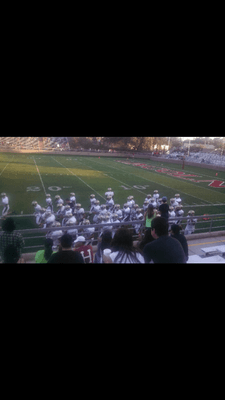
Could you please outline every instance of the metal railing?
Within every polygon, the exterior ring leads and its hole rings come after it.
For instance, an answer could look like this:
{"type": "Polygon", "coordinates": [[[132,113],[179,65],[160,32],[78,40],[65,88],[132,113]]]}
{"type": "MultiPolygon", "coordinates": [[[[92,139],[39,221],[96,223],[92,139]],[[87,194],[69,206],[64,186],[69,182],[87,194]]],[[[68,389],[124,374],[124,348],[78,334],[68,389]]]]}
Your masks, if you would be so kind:
{"type": "MultiPolygon", "coordinates": [[[[143,237],[145,229],[145,220],[137,220],[131,221],[117,223],[111,222],[107,224],[101,224],[79,225],[75,224],[71,226],[65,226],[45,228],[38,228],[17,230],[15,231],[21,233],[25,241],[25,243],[30,240],[34,240],[45,239],[48,232],[60,230],[64,232],[69,231],[67,230],[77,229],[79,235],[85,236],[88,234],[83,230],[85,229],[94,227],[95,229],[94,233],[90,239],[91,243],[94,245],[98,243],[98,238],[103,228],[107,230],[107,225],[112,226],[114,231],[120,227],[125,226],[132,231],[133,236],[133,240],[137,240],[139,236],[143,237]],[[135,234],[134,229],[134,225],[141,225],[138,234],[135,234]],[[41,233],[43,235],[37,235],[41,233]]],[[[225,214],[214,214],[210,215],[205,215],[191,217],[197,220],[194,233],[199,233],[204,231],[209,232],[221,230],[225,230],[225,214]]],[[[189,216],[179,218],[175,217],[169,219],[169,225],[175,224],[178,219],[181,221],[180,224],[182,228],[181,232],[184,233],[185,227],[187,223],[187,219],[192,218],[189,216]]],[[[29,246],[25,246],[23,250],[42,248],[45,246],[42,244],[36,244],[32,243],[35,245],[29,246]]],[[[27,215],[18,215],[12,216],[13,218],[24,217],[35,217],[32,213],[27,215]]],[[[85,213],[88,214],[89,212],[85,213]]]]}

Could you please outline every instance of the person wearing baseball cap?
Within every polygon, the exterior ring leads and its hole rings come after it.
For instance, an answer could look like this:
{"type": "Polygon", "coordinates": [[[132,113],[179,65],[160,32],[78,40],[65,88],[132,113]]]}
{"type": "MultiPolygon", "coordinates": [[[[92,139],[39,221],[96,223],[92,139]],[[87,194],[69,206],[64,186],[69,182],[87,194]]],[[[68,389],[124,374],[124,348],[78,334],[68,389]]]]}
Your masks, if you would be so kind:
{"type": "Polygon", "coordinates": [[[83,258],[85,264],[93,263],[93,249],[91,245],[89,244],[86,245],[86,240],[84,236],[78,236],[76,240],[74,241],[75,251],[79,252],[83,258]]]}
{"type": "Polygon", "coordinates": [[[167,203],[167,198],[168,197],[164,196],[162,198],[162,203],[159,207],[159,210],[161,214],[161,217],[165,218],[168,222],[169,214],[168,216],[169,209],[169,205],[167,203]]]}

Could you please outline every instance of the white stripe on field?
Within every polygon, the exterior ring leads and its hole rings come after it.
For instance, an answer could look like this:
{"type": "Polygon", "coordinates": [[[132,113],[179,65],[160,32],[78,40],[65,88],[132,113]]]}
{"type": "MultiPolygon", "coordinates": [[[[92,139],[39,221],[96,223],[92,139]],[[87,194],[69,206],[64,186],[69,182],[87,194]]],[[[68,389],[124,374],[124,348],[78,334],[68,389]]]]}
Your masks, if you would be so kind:
{"type": "Polygon", "coordinates": [[[33,156],[33,158],[34,162],[36,166],[37,170],[38,173],[43,187],[45,194],[45,196],[47,192],[46,192],[42,179],[38,168],[35,160],[33,156]]]}
{"type": "MultiPolygon", "coordinates": [[[[183,191],[180,189],[179,188],[179,192],[183,193],[189,196],[197,198],[199,201],[199,199],[204,200],[210,203],[211,204],[213,203],[211,202],[210,202],[204,199],[202,199],[189,193],[187,193],[183,191]]],[[[148,182],[151,180],[138,175],[136,175],[133,173],[129,172],[129,175],[133,175],[137,178],[140,178],[148,181],[148,182]]],[[[156,183],[158,182],[150,181],[157,184],[158,185],[160,185],[166,187],[170,189],[172,189],[172,188],[168,186],[161,183],[156,183]]],[[[115,167],[110,167],[120,171],[121,173],[121,171],[125,171],[125,172],[127,171],[123,169],[119,169],[115,167]]],[[[97,164],[101,164],[102,166],[102,164],[93,160],[92,161],[92,162],[96,162],[97,164]]],[[[151,172],[153,171],[148,171],[151,172]]],[[[174,179],[176,179],[175,177],[174,179]]],[[[206,189],[205,187],[204,189],[206,189]]]]}
{"type": "Polygon", "coordinates": [[[106,199],[102,196],[94,189],[80,178],[66,167],[55,159],[54,157],[50,157],[52,158],[63,167],[67,169],[69,172],[75,176],[80,180],[87,186],[93,190],[95,192],[102,198],[105,200],[106,199]]]}
{"type": "MultiPolygon", "coordinates": [[[[9,164],[12,162],[10,161],[4,168],[0,174],[0,177],[1,175],[9,164]]],[[[12,159],[14,156],[13,154],[13,156],[12,159]]]]}
{"type": "MultiPolygon", "coordinates": [[[[146,195],[147,192],[140,191],[139,189],[135,188],[132,186],[128,185],[128,184],[121,181],[107,174],[103,173],[103,171],[97,171],[98,172],[102,173],[106,176],[108,176],[108,177],[113,179],[119,182],[124,184],[125,185],[127,186],[125,187],[130,187],[130,188],[139,192],[146,195]]],[[[91,167],[86,164],[84,164],[79,161],[78,161],[81,165],[85,165],[84,166],[92,169],[95,170],[95,169],[91,167]]]]}

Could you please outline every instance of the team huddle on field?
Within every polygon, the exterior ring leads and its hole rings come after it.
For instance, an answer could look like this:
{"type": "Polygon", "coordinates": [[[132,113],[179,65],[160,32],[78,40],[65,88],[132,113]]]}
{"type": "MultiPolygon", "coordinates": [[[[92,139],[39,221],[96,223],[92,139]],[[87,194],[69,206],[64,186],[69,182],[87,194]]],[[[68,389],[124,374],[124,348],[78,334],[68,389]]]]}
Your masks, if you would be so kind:
{"type": "MultiPolygon", "coordinates": [[[[103,226],[99,233],[99,238],[106,229],[112,231],[112,237],[120,225],[109,225],[113,223],[130,222],[136,234],[139,233],[142,223],[139,224],[137,221],[143,221],[149,204],[153,205],[154,211],[156,216],[161,216],[160,206],[168,201],[166,197],[159,198],[158,190],[154,190],[153,196],[149,193],[145,199],[142,208],[135,203],[134,196],[128,196],[127,201],[122,207],[114,202],[114,193],[110,187],[108,190],[105,194],[106,199],[105,204],[100,204],[100,201],[96,199],[94,194],[90,194],[90,202],[89,211],[85,211],[81,204],[76,202],[75,192],[70,193],[70,197],[64,200],[58,195],[52,200],[51,195],[46,193],[46,206],[44,208],[35,201],[32,202],[37,226],[45,228],[58,227],[59,230],[50,231],[46,236],[54,240],[54,246],[58,245],[58,241],[64,232],[59,227],[68,227],[67,231],[75,240],[78,234],[78,230],[75,225],[82,226],[83,236],[87,240],[94,236],[95,227],[89,227],[90,224],[102,224],[103,226]]],[[[169,231],[172,223],[180,224],[184,214],[181,197],[177,193],[170,201],[168,215],[169,231]]],[[[188,213],[188,218],[185,230],[185,234],[193,233],[195,229],[195,225],[197,221],[194,217],[195,212],[191,209],[188,213]]]]}

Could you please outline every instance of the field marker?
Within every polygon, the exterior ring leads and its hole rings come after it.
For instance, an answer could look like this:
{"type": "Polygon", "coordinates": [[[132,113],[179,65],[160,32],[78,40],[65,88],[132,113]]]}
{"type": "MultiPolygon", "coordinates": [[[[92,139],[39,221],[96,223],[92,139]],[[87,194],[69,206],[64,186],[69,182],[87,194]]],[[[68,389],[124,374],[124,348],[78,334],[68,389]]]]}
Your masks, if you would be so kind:
{"type": "MultiPolygon", "coordinates": [[[[185,192],[180,189],[179,188],[179,192],[183,193],[189,196],[197,198],[199,201],[199,199],[204,200],[202,199],[200,198],[191,194],[185,192]]],[[[133,174],[135,173],[129,172],[130,175],[134,175],[135,177],[143,179],[148,181],[148,183],[150,179],[148,179],[138,175],[133,174]]],[[[161,183],[156,183],[158,182],[150,181],[157,184],[158,185],[159,185],[169,188],[171,190],[172,188],[168,186],[161,183]]],[[[110,167],[118,170],[121,172],[121,170],[115,167],[110,167]]],[[[95,162],[102,165],[102,164],[97,162],[93,160],[95,162]]],[[[213,203],[208,201],[211,205],[213,203]]],[[[176,179],[175,177],[174,179],[176,179]]],[[[205,200],[206,201],[208,200],[205,200]]]]}
{"type": "Polygon", "coordinates": [[[38,168],[35,160],[33,156],[33,159],[36,166],[37,170],[38,173],[43,187],[45,194],[46,196],[47,191],[46,193],[45,189],[41,176],[38,168]]]}
{"type": "Polygon", "coordinates": [[[80,180],[87,186],[89,187],[94,191],[102,198],[105,200],[106,199],[102,196],[94,189],[80,178],[66,167],[55,159],[54,157],[50,157],[52,158],[58,163],[68,170],[69,172],[75,176],[80,180]]]}

